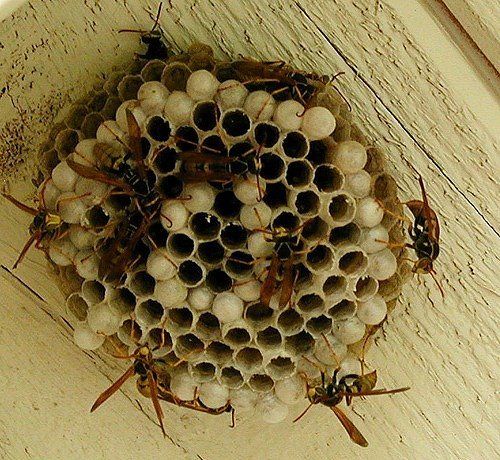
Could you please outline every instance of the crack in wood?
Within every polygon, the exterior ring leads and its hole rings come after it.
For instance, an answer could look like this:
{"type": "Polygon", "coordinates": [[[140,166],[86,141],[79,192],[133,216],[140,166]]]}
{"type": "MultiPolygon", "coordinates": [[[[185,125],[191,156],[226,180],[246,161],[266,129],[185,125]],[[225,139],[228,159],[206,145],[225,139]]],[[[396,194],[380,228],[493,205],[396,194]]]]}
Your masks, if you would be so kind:
{"type": "MultiPolygon", "coordinates": [[[[432,156],[421,143],[412,132],[385,102],[368,80],[359,70],[356,65],[329,37],[315,22],[311,16],[307,12],[297,0],[295,4],[297,7],[317,31],[328,43],[338,55],[367,88],[395,122],[405,133],[415,145],[429,160],[439,171],[444,178],[448,181],[450,185],[474,210],[478,216],[491,230],[497,237],[500,237],[500,232],[489,221],[482,213],[480,209],[471,201],[463,191],[456,186],[454,182],[444,169],[432,156]]],[[[415,172],[418,172],[405,157],[401,156],[402,160],[415,172]]]]}
{"type": "MultiPolygon", "coordinates": [[[[6,265],[1,264],[0,267],[11,276],[14,278],[32,294],[45,304],[48,305],[48,302],[35,290],[21,278],[13,273],[12,270],[5,266],[6,265]]],[[[52,317],[53,316],[49,314],[49,316],[51,316],[52,317]]]]}

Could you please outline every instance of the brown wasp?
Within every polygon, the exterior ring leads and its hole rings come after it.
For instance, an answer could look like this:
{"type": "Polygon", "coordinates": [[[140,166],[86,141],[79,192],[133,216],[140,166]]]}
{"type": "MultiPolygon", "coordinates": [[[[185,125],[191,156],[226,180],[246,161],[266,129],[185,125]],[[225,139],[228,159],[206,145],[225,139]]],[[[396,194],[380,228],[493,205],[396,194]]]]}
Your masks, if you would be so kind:
{"type": "Polygon", "coordinates": [[[232,62],[231,67],[238,79],[242,81],[244,85],[248,85],[267,90],[274,96],[285,99],[291,96],[303,104],[306,105],[319,90],[325,86],[324,78],[319,77],[315,74],[304,74],[291,69],[284,61],[262,62],[246,58],[245,59],[232,62]]]}
{"type": "Polygon", "coordinates": [[[346,415],[338,406],[345,397],[347,405],[351,404],[353,398],[366,396],[401,393],[410,389],[408,387],[390,390],[381,389],[375,390],[377,375],[375,371],[365,375],[349,374],[338,379],[338,375],[339,369],[335,370],[329,384],[325,379],[325,373],[321,371],[321,385],[315,386],[310,386],[306,379],[307,394],[310,404],[294,421],[295,422],[302,418],[311,407],[316,404],[322,404],[329,408],[333,411],[352,440],[357,444],[364,447],[368,446],[368,442],[346,415]]]}
{"type": "Polygon", "coordinates": [[[163,3],[164,2],[160,2],[154,24],[150,31],[127,29],[122,29],[117,32],[121,33],[125,32],[130,33],[139,33],[141,42],[148,47],[144,54],[135,54],[139,59],[150,60],[157,59],[164,60],[168,58],[170,54],[168,47],[163,43],[162,31],[156,30],[159,24],[163,3]]]}
{"type": "MultiPolygon", "coordinates": [[[[404,203],[407,206],[414,217],[414,221],[410,223],[408,231],[413,243],[393,244],[388,242],[388,247],[407,247],[414,250],[418,259],[414,263],[412,271],[417,274],[430,274],[436,283],[443,297],[444,297],[444,292],[439,282],[435,277],[436,273],[433,267],[433,263],[437,258],[440,251],[439,244],[440,228],[436,212],[430,207],[424,185],[423,178],[419,175],[418,179],[422,195],[422,200],[411,200],[404,203]]],[[[398,216],[386,210],[386,212],[394,215],[401,220],[409,220],[405,217],[398,216]]]]}
{"type": "Polygon", "coordinates": [[[273,253],[266,278],[261,287],[260,296],[260,300],[263,305],[268,306],[273,296],[277,289],[277,278],[280,271],[282,272],[282,278],[279,286],[280,294],[278,303],[280,308],[284,308],[290,301],[298,274],[294,268],[295,257],[305,252],[301,251],[299,239],[300,235],[300,230],[309,223],[309,220],[292,229],[279,225],[270,230],[263,228],[255,230],[267,234],[266,240],[275,244],[273,253]]]}
{"type": "MultiPolygon", "coordinates": [[[[163,401],[192,410],[212,415],[220,415],[224,413],[231,413],[231,418],[232,420],[231,427],[234,427],[235,423],[235,413],[234,409],[229,402],[218,408],[208,408],[202,403],[197,395],[197,391],[196,390],[192,400],[181,400],[174,395],[167,383],[159,383],[158,388],[158,398],[163,401]]],[[[151,397],[150,387],[142,376],[137,380],[137,388],[142,395],[149,398],[151,397]]]]}
{"type": "Polygon", "coordinates": [[[159,377],[161,372],[158,369],[158,364],[157,360],[153,358],[152,352],[148,346],[144,345],[137,348],[133,355],[122,358],[134,358],[133,364],[107,389],[99,396],[91,408],[91,413],[98,408],[116,392],[117,392],[126,381],[135,375],[138,375],[140,379],[146,382],[149,390],[148,396],[152,399],[153,404],[163,435],[166,436],[166,433],[163,424],[164,415],[159,400],[158,391],[159,377]]]}
{"type": "MultiPolygon", "coordinates": [[[[47,179],[42,185],[38,196],[39,208],[34,208],[24,204],[19,201],[11,195],[1,192],[2,196],[12,203],[21,210],[33,216],[33,220],[29,228],[30,237],[22,249],[13,267],[15,269],[23,259],[30,247],[34,244],[36,248],[46,251],[44,244],[48,242],[62,238],[67,234],[68,226],[57,213],[48,210],[44,199],[44,192],[47,184],[50,179],[47,179]]],[[[65,200],[71,200],[80,198],[86,195],[74,196],[65,200]]],[[[63,202],[60,199],[58,203],[63,202]]]]}

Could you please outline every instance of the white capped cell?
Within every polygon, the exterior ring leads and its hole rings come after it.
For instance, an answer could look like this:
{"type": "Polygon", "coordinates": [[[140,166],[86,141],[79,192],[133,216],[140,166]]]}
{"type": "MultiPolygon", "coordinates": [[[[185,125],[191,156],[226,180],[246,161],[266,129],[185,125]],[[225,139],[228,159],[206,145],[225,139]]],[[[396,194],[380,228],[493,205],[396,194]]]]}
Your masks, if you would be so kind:
{"type": "Polygon", "coordinates": [[[94,152],[95,147],[98,143],[97,139],[84,139],[77,144],[75,148],[75,152],[73,153],[72,158],[75,162],[91,167],[95,165],[97,161],[94,152]]]}
{"type": "Polygon", "coordinates": [[[112,335],[116,333],[121,323],[121,316],[111,309],[107,303],[101,303],[96,305],[92,305],[88,310],[87,321],[90,329],[99,334],[112,335]]]}
{"type": "Polygon", "coordinates": [[[57,188],[54,183],[52,179],[49,179],[40,186],[38,190],[41,195],[42,193],[42,203],[48,211],[55,211],[57,203],[58,196],[63,192],[57,188]]]}
{"type": "Polygon", "coordinates": [[[263,232],[257,231],[249,235],[247,244],[249,253],[256,259],[268,256],[272,254],[274,249],[275,244],[271,241],[269,241],[269,235],[263,232]]]}
{"type": "Polygon", "coordinates": [[[244,281],[238,284],[234,285],[233,292],[245,302],[250,302],[258,300],[260,296],[261,283],[255,279],[251,279],[253,280],[244,281]]]}
{"type": "Polygon", "coordinates": [[[370,299],[364,302],[358,302],[357,312],[357,316],[364,324],[371,325],[376,325],[383,321],[383,320],[387,314],[387,305],[383,298],[377,294],[370,299]]]}
{"type": "Polygon", "coordinates": [[[248,94],[248,91],[244,85],[240,82],[236,80],[227,80],[222,82],[217,89],[214,99],[220,106],[224,110],[229,108],[242,107],[248,94]]]}
{"type": "Polygon", "coordinates": [[[202,69],[194,72],[188,78],[186,86],[186,92],[193,100],[198,101],[212,99],[218,89],[219,83],[215,76],[207,70],[202,69]]]}
{"type": "Polygon", "coordinates": [[[340,143],[335,147],[333,163],[345,174],[353,174],[363,169],[367,161],[367,155],[365,147],[361,144],[355,141],[345,141],[340,143]]]}
{"type": "Polygon", "coordinates": [[[365,252],[369,254],[381,251],[381,250],[386,249],[389,238],[389,234],[387,229],[383,226],[379,224],[373,227],[363,230],[360,241],[359,245],[365,252]]]}
{"type": "Polygon", "coordinates": [[[270,224],[272,215],[272,210],[262,201],[253,205],[245,205],[241,208],[240,215],[240,220],[242,225],[246,228],[250,230],[265,228],[270,224]]]}
{"type": "Polygon", "coordinates": [[[52,261],[56,264],[62,266],[68,266],[72,264],[78,250],[68,238],[62,238],[60,239],[54,240],[49,243],[49,256],[52,261]]]}
{"type": "Polygon", "coordinates": [[[180,91],[173,91],[168,97],[165,104],[163,112],[166,118],[174,124],[179,125],[189,122],[195,101],[187,93],[180,91]]]}
{"type": "Polygon", "coordinates": [[[302,123],[302,119],[301,115],[304,113],[304,109],[303,105],[298,102],[294,100],[286,100],[278,104],[274,112],[273,116],[273,120],[281,129],[286,131],[297,130],[299,129],[302,123]]]}
{"type": "Polygon", "coordinates": [[[230,401],[231,405],[235,410],[238,415],[242,412],[246,413],[250,413],[254,412],[257,404],[258,395],[247,386],[244,386],[239,388],[230,390],[230,401]]]}
{"type": "Polygon", "coordinates": [[[189,217],[189,213],[182,202],[170,200],[167,200],[162,203],[160,214],[160,220],[162,225],[165,229],[173,232],[177,231],[186,226],[189,217]]]}
{"type": "Polygon", "coordinates": [[[154,294],[155,298],[166,308],[171,307],[178,306],[184,302],[187,297],[188,291],[186,287],[177,278],[174,278],[163,281],[159,281],[155,287],[154,294]]]}
{"type": "Polygon", "coordinates": [[[267,423],[274,424],[282,422],[287,416],[289,411],[288,406],[279,399],[272,393],[264,395],[258,404],[257,410],[260,414],[263,421],[267,423]]]}
{"type": "Polygon", "coordinates": [[[333,330],[334,330],[333,334],[338,340],[346,345],[349,345],[355,343],[363,338],[365,333],[365,324],[356,317],[354,317],[349,319],[335,322],[333,330]]]}
{"type": "Polygon", "coordinates": [[[242,299],[233,293],[229,292],[224,292],[217,295],[213,302],[212,310],[214,314],[218,318],[221,323],[227,323],[235,321],[242,318],[244,306],[242,299]]]}
{"type": "Polygon", "coordinates": [[[116,112],[116,122],[119,127],[124,133],[128,133],[129,129],[127,117],[127,110],[131,112],[140,127],[143,125],[146,119],[146,115],[141,109],[140,102],[137,100],[129,100],[122,103],[119,107],[116,112]]]}
{"type": "Polygon", "coordinates": [[[103,335],[98,334],[92,330],[90,328],[86,322],[82,322],[75,325],[74,326],[73,336],[75,344],[79,347],[85,350],[95,350],[101,346],[104,342],[106,337],[103,335]]]}
{"type": "Polygon", "coordinates": [[[183,191],[183,196],[185,197],[189,196],[191,199],[183,201],[185,208],[192,213],[201,212],[206,212],[210,211],[214,204],[215,200],[215,190],[208,183],[200,182],[201,183],[185,184],[183,191]]]}
{"type": "Polygon", "coordinates": [[[396,272],[397,268],[397,262],[396,258],[392,252],[388,249],[385,249],[376,253],[370,254],[367,272],[369,275],[378,280],[384,280],[390,278],[396,272]]]}
{"type": "Polygon", "coordinates": [[[306,397],[306,385],[304,380],[297,374],[279,381],[275,385],[275,393],[277,398],[286,404],[291,405],[295,404],[305,399],[306,397]]]}
{"type": "Polygon", "coordinates": [[[103,201],[104,198],[108,192],[108,185],[102,182],[82,177],[79,177],[76,183],[75,190],[75,194],[82,196],[82,201],[89,204],[99,203],[103,201]]]}
{"type": "Polygon", "coordinates": [[[216,382],[207,382],[200,385],[199,390],[199,398],[202,403],[206,406],[214,409],[219,408],[223,406],[228,402],[229,396],[229,391],[227,388],[216,382]]]}
{"type": "Polygon", "coordinates": [[[316,106],[318,107],[313,107],[306,110],[302,117],[302,122],[301,129],[310,140],[318,140],[329,136],[335,130],[336,122],[335,118],[331,111],[324,107],[316,106]]]}
{"type": "Polygon", "coordinates": [[[78,176],[76,172],[71,169],[68,165],[66,161],[62,161],[52,170],[52,179],[55,186],[60,190],[64,192],[70,192],[74,190],[78,176]]]}
{"type": "Polygon", "coordinates": [[[93,249],[85,249],[78,252],[75,257],[74,260],[75,267],[77,272],[82,278],[90,280],[97,279],[98,275],[100,258],[99,258],[93,249]]]}
{"type": "Polygon", "coordinates": [[[186,401],[194,399],[197,385],[192,378],[186,371],[181,371],[177,372],[172,376],[170,384],[170,389],[175,396],[181,400],[186,401]]]}
{"type": "Polygon", "coordinates": [[[203,286],[200,286],[193,289],[190,289],[188,294],[187,301],[192,308],[198,311],[204,311],[210,309],[214,298],[214,294],[207,288],[203,286]]]}
{"type": "Polygon", "coordinates": [[[161,82],[155,81],[147,81],[138,90],[137,98],[140,103],[140,106],[145,115],[149,116],[162,114],[167,98],[170,93],[168,89],[161,82]]]}
{"type": "Polygon", "coordinates": [[[65,192],[58,197],[56,208],[60,216],[63,221],[72,224],[79,224],[87,209],[87,208],[82,199],[84,196],[75,194],[74,192],[65,192]]]}
{"type": "Polygon", "coordinates": [[[271,94],[264,91],[258,91],[250,92],[246,98],[243,107],[248,116],[255,121],[265,121],[270,119],[274,112],[276,106],[276,102],[271,94]]]}
{"type": "Polygon", "coordinates": [[[326,334],[316,340],[314,351],[314,356],[322,363],[328,366],[338,366],[347,353],[347,345],[339,341],[336,337],[331,334],[326,334]]]}
{"type": "Polygon", "coordinates": [[[380,205],[374,198],[370,197],[366,197],[358,201],[357,205],[356,214],[354,218],[355,222],[364,227],[373,227],[381,223],[384,216],[384,209],[380,205]]]}
{"type": "Polygon", "coordinates": [[[357,198],[363,198],[367,196],[370,192],[371,188],[371,176],[366,170],[362,170],[355,173],[345,176],[345,183],[344,188],[357,198]]]}
{"type": "Polygon", "coordinates": [[[147,272],[157,280],[162,281],[170,279],[174,277],[177,272],[177,268],[170,258],[169,254],[167,250],[163,248],[159,248],[152,251],[149,255],[146,264],[146,268],[147,272]]]}
{"type": "Polygon", "coordinates": [[[98,141],[106,143],[113,145],[117,143],[124,138],[125,134],[120,128],[117,122],[113,120],[106,120],[101,124],[97,130],[96,137],[98,141]]]}
{"type": "Polygon", "coordinates": [[[233,191],[236,197],[243,203],[247,205],[252,205],[256,204],[261,201],[265,193],[266,184],[262,179],[258,183],[256,176],[249,175],[243,180],[238,180],[233,183],[233,191]]]}

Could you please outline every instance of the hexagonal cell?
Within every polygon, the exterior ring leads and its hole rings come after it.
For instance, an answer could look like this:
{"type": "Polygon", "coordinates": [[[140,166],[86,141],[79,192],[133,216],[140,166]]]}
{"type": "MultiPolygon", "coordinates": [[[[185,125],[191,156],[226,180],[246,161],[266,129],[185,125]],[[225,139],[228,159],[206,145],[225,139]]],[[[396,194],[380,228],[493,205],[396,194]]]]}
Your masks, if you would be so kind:
{"type": "Polygon", "coordinates": [[[304,225],[301,232],[301,238],[308,242],[314,242],[319,241],[325,239],[326,235],[328,234],[329,228],[328,224],[324,220],[319,217],[315,217],[308,220],[304,225]]]}
{"type": "Polygon", "coordinates": [[[247,241],[248,237],[248,232],[240,223],[236,222],[231,222],[226,225],[222,230],[220,235],[223,246],[227,248],[232,250],[237,249],[244,247],[247,241]]]}
{"type": "Polygon", "coordinates": [[[329,241],[332,245],[337,246],[347,243],[358,244],[361,236],[361,230],[357,224],[351,222],[349,224],[342,226],[333,228],[330,233],[329,237],[329,241]]]}
{"type": "Polygon", "coordinates": [[[213,341],[207,346],[206,350],[206,354],[211,360],[220,365],[222,365],[229,361],[232,357],[233,353],[233,349],[226,344],[218,341],[213,341]]]}
{"type": "Polygon", "coordinates": [[[285,350],[289,353],[295,356],[307,354],[314,346],[315,341],[313,337],[307,331],[302,331],[294,335],[286,337],[285,342],[285,350]]]}
{"type": "Polygon", "coordinates": [[[248,384],[253,391],[265,393],[271,391],[274,387],[274,380],[269,376],[265,374],[255,374],[250,377],[248,384]]]}
{"type": "Polygon", "coordinates": [[[205,347],[203,342],[194,334],[189,333],[180,336],[175,340],[174,350],[177,356],[181,358],[188,357],[192,359],[203,351],[205,347]]]}
{"type": "Polygon", "coordinates": [[[326,297],[331,297],[340,296],[344,294],[346,290],[347,285],[347,281],[345,277],[337,275],[331,275],[324,280],[322,287],[323,292],[326,297]]]}
{"type": "Polygon", "coordinates": [[[234,359],[239,368],[246,372],[250,372],[261,366],[263,361],[263,357],[261,352],[257,348],[249,347],[245,347],[240,350],[236,352],[234,359]]]}
{"type": "Polygon", "coordinates": [[[233,284],[233,280],[231,278],[227,273],[220,269],[215,269],[207,272],[206,282],[206,286],[214,293],[219,293],[224,292],[230,290],[233,284]]]}
{"type": "Polygon", "coordinates": [[[160,116],[156,115],[147,120],[146,130],[149,136],[154,140],[158,142],[166,142],[170,137],[172,130],[172,128],[169,121],[160,116]]]}
{"type": "Polygon", "coordinates": [[[136,297],[133,292],[123,286],[113,291],[109,300],[107,301],[112,309],[121,314],[126,315],[132,313],[136,305],[137,301],[136,297]]]}
{"type": "Polygon", "coordinates": [[[218,123],[221,114],[219,109],[216,103],[212,101],[203,101],[199,102],[194,106],[192,114],[192,122],[195,127],[201,131],[209,132],[215,129],[218,123]]]}
{"type": "Polygon", "coordinates": [[[290,193],[289,202],[290,207],[296,212],[301,215],[306,216],[315,216],[319,212],[320,206],[320,198],[317,193],[312,190],[305,190],[307,191],[296,192],[290,193]]]}
{"type": "Polygon", "coordinates": [[[229,324],[224,327],[223,334],[224,340],[230,345],[234,348],[238,348],[245,345],[250,344],[252,337],[250,333],[244,324],[235,325],[229,324]]]}
{"type": "Polygon", "coordinates": [[[307,291],[298,293],[297,309],[304,313],[309,314],[315,314],[322,313],[325,307],[325,302],[321,295],[313,290],[309,292],[307,291]]]}
{"type": "Polygon", "coordinates": [[[137,98],[137,93],[141,85],[144,83],[142,79],[139,75],[126,75],[120,82],[117,87],[118,95],[122,101],[125,101],[137,98]]]}
{"type": "Polygon", "coordinates": [[[189,220],[189,225],[195,236],[201,241],[207,241],[216,239],[219,235],[221,228],[221,223],[217,216],[209,213],[204,212],[200,212],[192,215],[189,220]]]}
{"type": "Polygon", "coordinates": [[[259,302],[248,305],[244,313],[244,317],[255,329],[265,329],[271,322],[273,317],[274,311],[269,307],[259,302]]]}
{"type": "Polygon", "coordinates": [[[354,289],[354,294],[357,300],[361,301],[365,301],[374,296],[377,292],[379,288],[379,281],[369,276],[364,276],[359,278],[356,282],[354,289]]]}
{"type": "Polygon", "coordinates": [[[209,312],[204,312],[199,316],[196,326],[196,331],[199,336],[208,339],[215,339],[219,337],[221,329],[220,322],[216,316],[209,312]]]}
{"type": "Polygon", "coordinates": [[[287,166],[285,176],[286,183],[292,188],[297,189],[301,189],[309,186],[312,180],[313,174],[312,167],[307,161],[303,160],[301,161],[297,160],[297,161],[290,162],[287,166]]]}
{"type": "Polygon", "coordinates": [[[143,302],[138,305],[135,311],[137,320],[144,325],[148,327],[151,327],[159,324],[162,318],[164,313],[164,309],[162,305],[158,302],[150,299],[143,302]]]}
{"type": "Polygon", "coordinates": [[[220,379],[222,384],[231,389],[235,389],[240,388],[244,384],[244,380],[241,371],[231,366],[229,367],[224,367],[221,371],[221,375],[220,379]]]}
{"type": "Polygon", "coordinates": [[[135,273],[131,276],[129,284],[129,288],[135,295],[141,297],[153,295],[156,284],[156,281],[150,274],[145,271],[140,271],[135,273]]]}
{"type": "Polygon", "coordinates": [[[356,304],[350,300],[344,299],[328,309],[328,315],[335,320],[343,320],[351,318],[356,314],[356,304]]]}
{"type": "Polygon", "coordinates": [[[181,262],[178,268],[178,275],[180,280],[188,287],[195,287],[199,285],[204,281],[205,277],[205,270],[195,259],[186,260],[181,262]]]}
{"type": "Polygon", "coordinates": [[[306,326],[306,330],[310,333],[315,337],[319,337],[323,333],[330,331],[332,327],[332,319],[324,315],[319,316],[311,318],[307,321],[306,326]]]}
{"type": "Polygon", "coordinates": [[[224,255],[224,249],[222,245],[217,241],[208,242],[200,243],[198,247],[197,254],[200,260],[207,265],[211,266],[215,266],[221,263],[223,259],[224,255]]]}
{"type": "Polygon", "coordinates": [[[270,350],[280,348],[282,344],[283,339],[278,329],[270,326],[265,329],[257,333],[256,340],[257,345],[261,348],[265,350],[270,350]]]}
{"type": "Polygon", "coordinates": [[[64,129],[57,134],[55,141],[55,149],[57,153],[60,160],[67,158],[69,154],[73,152],[77,144],[80,142],[81,138],[79,131],[72,129],[64,129]]]}
{"type": "Polygon", "coordinates": [[[129,319],[124,321],[118,330],[117,335],[121,342],[128,346],[137,346],[137,344],[142,337],[143,333],[142,329],[133,319],[129,319]]]}
{"type": "Polygon", "coordinates": [[[368,258],[365,252],[358,247],[354,246],[347,248],[343,248],[339,255],[338,264],[338,268],[342,274],[348,276],[352,276],[356,274],[362,274],[366,269],[368,265],[368,258]]]}
{"type": "Polygon", "coordinates": [[[236,279],[245,279],[252,273],[255,261],[252,255],[246,251],[234,251],[230,253],[225,262],[224,267],[227,273],[232,277],[236,279]]]}
{"type": "Polygon", "coordinates": [[[165,62],[159,59],[155,59],[147,62],[141,71],[141,76],[144,82],[153,81],[160,81],[162,75],[165,68],[165,62]]]}
{"type": "Polygon", "coordinates": [[[88,113],[88,109],[84,105],[76,104],[71,106],[65,119],[65,122],[69,128],[75,129],[75,130],[79,129],[83,121],[88,113]]]}
{"type": "Polygon", "coordinates": [[[320,192],[331,193],[341,189],[344,184],[344,176],[338,168],[332,165],[320,165],[315,169],[313,182],[317,187],[320,192]]]}
{"type": "Polygon", "coordinates": [[[173,342],[170,333],[163,328],[152,328],[148,333],[148,341],[151,347],[161,349],[169,352],[172,350],[173,342]]]}
{"type": "Polygon", "coordinates": [[[201,383],[211,381],[214,379],[217,369],[215,365],[210,362],[203,361],[196,364],[191,363],[187,366],[191,375],[196,382],[201,383]]]}
{"type": "Polygon", "coordinates": [[[174,257],[180,259],[185,259],[191,257],[197,248],[194,236],[185,232],[179,232],[177,233],[173,233],[168,236],[167,243],[167,247],[170,253],[174,257]]]}
{"type": "Polygon", "coordinates": [[[286,168],[284,161],[277,155],[273,153],[266,153],[260,156],[260,161],[261,165],[260,169],[259,174],[261,178],[268,182],[279,182],[284,176],[286,168]]]}
{"type": "Polygon", "coordinates": [[[172,330],[178,332],[184,331],[188,331],[192,327],[193,321],[193,315],[191,311],[187,308],[172,308],[167,311],[168,318],[172,325],[172,330]]]}
{"type": "Polygon", "coordinates": [[[99,303],[103,301],[105,297],[106,290],[104,285],[98,281],[94,280],[86,280],[82,285],[82,297],[87,303],[91,305],[99,303]]]}
{"type": "Polygon", "coordinates": [[[87,316],[88,309],[88,305],[84,298],[78,293],[72,293],[66,301],[66,310],[78,320],[84,322],[87,316]]]}
{"type": "Polygon", "coordinates": [[[325,205],[322,217],[330,221],[337,226],[345,224],[349,222],[354,218],[356,211],[356,203],[353,197],[345,193],[339,193],[325,202],[325,205]]]}
{"type": "Polygon", "coordinates": [[[298,333],[302,330],[304,323],[304,319],[296,310],[289,309],[282,312],[279,316],[277,322],[277,326],[283,335],[289,336],[294,335],[298,333]]]}
{"type": "Polygon", "coordinates": [[[92,112],[86,116],[81,125],[80,129],[83,138],[88,139],[92,139],[96,137],[96,134],[99,127],[105,120],[104,116],[100,113],[96,112],[92,112]]]}
{"type": "Polygon", "coordinates": [[[319,166],[319,165],[331,163],[333,158],[333,151],[335,144],[331,138],[324,138],[326,139],[311,141],[310,144],[309,151],[306,158],[313,166],[319,166]]]}
{"type": "Polygon", "coordinates": [[[161,82],[171,91],[185,91],[187,81],[191,73],[191,71],[188,66],[182,63],[174,62],[167,65],[164,69],[161,78],[161,82]]]}
{"type": "Polygon", "coordinates": [[[305,260],[305,266],[310,269],[314,273],[319,273],[330,270],[333,265],[334,260],[334,256],[333,252],[331,248],[327,246],[322,244],[318,244],[307,253],[305,260]]]}
{"type": "Polygon", "coordinates": [[[309,142],[306,136],[302,132],[298,131],[290,131],[284,135],[280,143],[280,151],[287,157],[291,159],[303,159],[308,154],[309,150],[309,142]]]}
{"type": "Polygon", "coordinates": [[[217,194],[213,208],[217,215],[224,219],[233,219],[238,216],[242,206],[242,204],[236,197],[232,191],[224,191],[217,194]]]}
{"type": "Polygon", "coordinates": [[[296,366],[294,362],[290,357],[286,356],[277,356],[272,358],[269,362],[266,367],[266,372],[275,380],[280,380],[293,375],[296,370],[296,366]]]}

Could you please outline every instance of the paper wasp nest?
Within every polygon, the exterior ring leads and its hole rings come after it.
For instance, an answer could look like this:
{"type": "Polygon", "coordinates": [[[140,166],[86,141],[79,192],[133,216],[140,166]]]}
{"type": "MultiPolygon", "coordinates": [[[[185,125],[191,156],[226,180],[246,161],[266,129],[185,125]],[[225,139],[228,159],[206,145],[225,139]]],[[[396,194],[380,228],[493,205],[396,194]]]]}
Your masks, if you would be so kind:
{"type": "MultiPolygon", "coordinates": [[[[301,372],[311,378],[318,377],[320,368],[332,371],[341,360],[341,373],[359,372],[358,349],[371,328],[383,320],[399,294],[403,278],[400,251],[391,251],[383,241],[402,240],[401,227],[380,207],[378,199],[389,209],[399,209],[394,180],[385,172],[382,154],[368,145],[338,92],[325,86],[306,107],[288,92],[272,94],[260,85],[243,85],[231,72],[229,63],[215,63],[207,47],[195,47],[192,51],[165,61],[154,60],[111,75],[102,88],[74,107],[63,124],[56,126],[40,154],[44,173],[53,176],[43,191],[47,209],[57,209],[69,228],[68,235],[51,243],[49,257],[74,284],[66,305],[75,320],[75,342],[84,349],[99,349],[108,338],[133,350],[144,343],[157,348],[153,353],[171,365],[171,390],[180,399],[192,399],[196,387],[202,404],[216,409],[229,401],[239,415],[257,405],[257,412],[266,422],[279,422],[287,416],[289,405],[306,400],[301,372]],[[131,113],[141,129],[141,142],[148,178],[162,202],[160,211],[129,253],[123,279],[113,283],[100,276],[100,259],[116,240],[130,238],[118,233],[118,224],[126,218],[132,233],[141,224],[130,217],[135,206],[133,197],[110,193],[112,185],[80,176],[67,164],[67,159],[96,169],[124,158],[131,138],[126,114],[131,113]],[[293,293],[285,306],[279,306],[280,288],[276,287],[269,302],[261,302],[261,289],[268,276],[279,229],[291,231],[298,238],[290,255],[293,265],[293,293]],[[241,160],[251,152],[255,166],[242,174],[219,165],[223,175],[230,173],[229,181],[210,181],[212,170],[200,156],[196,163],[197,173],[183,171],[192,152],[241,160]]],[[[284,275],[285,256],[275,276],[278,282],[284,275]]]]}

